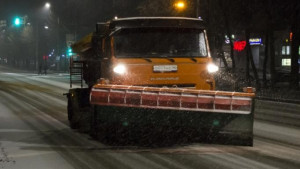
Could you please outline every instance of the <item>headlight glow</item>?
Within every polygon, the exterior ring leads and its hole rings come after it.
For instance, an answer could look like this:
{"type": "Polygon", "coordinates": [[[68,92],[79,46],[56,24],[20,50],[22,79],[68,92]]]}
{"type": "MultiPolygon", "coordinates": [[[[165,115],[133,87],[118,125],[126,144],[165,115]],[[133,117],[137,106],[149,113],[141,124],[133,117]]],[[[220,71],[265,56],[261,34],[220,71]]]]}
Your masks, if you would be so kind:
{"type": "Polygon", "coordinates": [[[207,69],[209,73],[214,73],[218,71],[219,69],[219,67],[212,63],[211,63],[207,65],[207,69]]]}
{"type": "Polygon", "coordinates": [[[126,67],[124,65],[120,64],[120,65],[115,66],[113,70],[115,73],[122,75],[126,73],[126,67]]]}

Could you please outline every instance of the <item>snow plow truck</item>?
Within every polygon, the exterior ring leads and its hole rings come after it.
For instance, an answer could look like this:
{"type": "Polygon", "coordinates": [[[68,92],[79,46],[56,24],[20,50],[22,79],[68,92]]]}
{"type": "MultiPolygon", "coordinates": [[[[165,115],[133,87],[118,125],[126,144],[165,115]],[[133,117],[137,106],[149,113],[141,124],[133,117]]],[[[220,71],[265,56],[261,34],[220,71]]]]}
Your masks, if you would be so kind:
{"type": "MultiPolygon", "coordinates": [[[[174,17],[136,17],[130,18],[115,19],[105,23],[96,23],[96,30],[72,45],[72,49],[75,54],[70,58],[70,81],[71,89],[67,92],[68,104],[68,117],[71,128],[76,129],[87,124],[91,135],[107,139],[120,136],[124,132],[134,132],[138,129],[147,128],[149,132],[163,132],[171,127],[173,132],[194,132],[202,139],[219,137],[234,140],[233,144],[251,146],[253,145],[253,117],[255,95],[251,87],[244,92],[215,91],[214,73],[218,72],[218,67],[214,65],[210,53],[206,32],[202,21],[194,18],[174,17]],[[81,88],[72,88],[75,82],[81,82],[81,88]],[[86,82],[83,88],[82,82],[86,82]]],[[[130,133],[127,138],[129,138],[136,133],[130,133]]]]}

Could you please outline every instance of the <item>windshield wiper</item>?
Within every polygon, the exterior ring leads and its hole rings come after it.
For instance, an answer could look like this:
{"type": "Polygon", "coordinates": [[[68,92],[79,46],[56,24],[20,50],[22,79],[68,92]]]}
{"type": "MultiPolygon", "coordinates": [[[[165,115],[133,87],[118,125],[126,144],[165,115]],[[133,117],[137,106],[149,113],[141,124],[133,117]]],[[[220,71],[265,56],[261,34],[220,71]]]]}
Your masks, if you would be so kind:
{"type": "Polygon", "coordinates": [[[196,63],[197,63],[197,60],[195,58],[191,57],[190,59],[196,63]]]}
{"type": "Polygon", "coordinates": [[[161,58],[164,58],[170,61],[170,62],[174,62],[176,61],[172,58],[170,57],[172,56],[165,55],[161,55],[161,58]]]}
{"type": "Polygon", "coordinates": [[[164,58],[172,62],[174,62],[176,61],[172,58],[164,58]]]}
{"type": "Polygon", "coordinates": [[[152,60],[148,58],[142,58],[145,60],[149,62],[152,62],[152,60]]]}
{"type": "MultiPolygon", "coordinates": [[[[176,56],[174,57],[181,57],[190,58],[193,62],[197,63],[197,58],[196,60],[193,56],[181,55],[175,55],[172,57],[176,56]]],[[[171,62],[175,62],[176,61],[172,58],[171,57],[173,56],[168,56],[164,55],[161,57],[163,57],[171,61],[171,62]]]]}

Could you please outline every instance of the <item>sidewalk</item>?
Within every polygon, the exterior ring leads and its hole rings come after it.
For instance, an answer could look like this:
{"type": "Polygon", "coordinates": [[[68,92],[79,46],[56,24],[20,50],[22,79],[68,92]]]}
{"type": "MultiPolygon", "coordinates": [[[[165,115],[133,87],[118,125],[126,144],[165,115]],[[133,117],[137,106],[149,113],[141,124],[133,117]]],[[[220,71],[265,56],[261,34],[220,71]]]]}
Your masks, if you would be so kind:
{"type": "MultiPolygon", "coordinates": [[[[273,88],[269,87],[262,88],[256,92],[256,97],[257,99],[274,101],[291,103],[300,104],[300,90],[291,89],[289,85],[289,82],[285,81],[286,82],[276,82],[273,88]]],[[[241,92],[243,87],[251,86],[254,87],[256,86],[255,80],[253,77],[250,81],[245,78],[243,73],[239,76],[235,76],[234,74],[226,72],[222,72],[216,76],[216,90],[234,91],[241,92]]],[[[262,75],[259,76],[262,77],[262,75]]]]}
{"type": "MultiPolygon", "coordinates": [[[[38,76],[38,71],[36,70],[29,70],[14,68],[10,66],[2,65],[0,63],[0,72],[15,73],[26,73],[37,74],[38,76]]],[[[47,70],[47,74],[69,74],[69,72],[65,71],[59,71],[51,70],[47,70]]],[[[43,75],[43,72],[42,73],[43,75]]]]}
{"type": "Polygon", "coordinates": [[[269,88],[265,89],[265,88],[262,89],[256,93],[257,99],[275,101],[286,102],[291,103],[300,104],[300,90],[296,90],[290,89],[289,84],[290,83],[284,82],[278,82],[273,89],[269,88]]]}

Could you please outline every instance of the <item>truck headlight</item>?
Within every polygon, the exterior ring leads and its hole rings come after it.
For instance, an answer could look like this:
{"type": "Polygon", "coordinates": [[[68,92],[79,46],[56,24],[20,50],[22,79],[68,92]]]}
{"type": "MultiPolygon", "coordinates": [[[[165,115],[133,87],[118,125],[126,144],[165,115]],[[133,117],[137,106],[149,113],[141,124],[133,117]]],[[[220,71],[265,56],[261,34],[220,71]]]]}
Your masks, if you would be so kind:
{"type": "Polygon", "coordinates": [[[219,69],[219,67],[212,63],[211,63],[207,65],[207,69],[209,73],[214,73],[218,71],[219,69]]]}
{"type": "Polygon", "coordinates": [[[120,65],[115,66],[113,69],[114,72],[118,74],[122,75],[126,73],[126,69],[125,65],[120,64],[120,65]]]}

